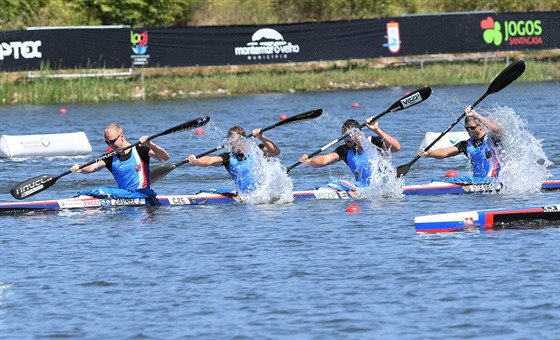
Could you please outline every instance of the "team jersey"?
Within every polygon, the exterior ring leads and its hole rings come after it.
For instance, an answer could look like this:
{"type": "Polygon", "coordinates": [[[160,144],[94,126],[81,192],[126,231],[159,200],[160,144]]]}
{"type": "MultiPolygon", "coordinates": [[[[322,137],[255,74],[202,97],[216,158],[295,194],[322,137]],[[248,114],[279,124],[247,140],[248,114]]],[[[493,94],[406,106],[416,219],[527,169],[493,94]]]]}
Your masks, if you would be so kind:
{"type": "Polygon", "coordinates": [[[148,189],[150,186],[150,172],[149,165],[150,159],[149,154],[150,148],[143,146],[134,146],[129,153],[122,155],[118,154],[118,153],[104,160],[106,167],[113,175],[117,183],[119,188],[124,189],[131,190],[148,189]]]}
{"type": "MultiPolygon", "coordinates": [[[[492,178],[497,177],[501,169],[500,163],[490,140],[486,134],[481,139],[476,140],[470,139],[455,144],[460,153],[465,154],[470,160],[473,171],[473,177],[490,177],[492,178]]],[[[499,142],[498,140],[493,142],[499,142]]]]}
{"type": "MultiPolygon", "coordinates": [[[[347,164],[354,175],[356,181],[359,186],[368,186],[370,182],[372,171],[368,156],[362,149],[354,148],[349,148],[345,143],[336,148],[334,152],[338,154],[339,158],[347,164]]],[[[377,136],[366,137],[371,143],[379,148],[383,148],[383,138],[377,136]]]]}

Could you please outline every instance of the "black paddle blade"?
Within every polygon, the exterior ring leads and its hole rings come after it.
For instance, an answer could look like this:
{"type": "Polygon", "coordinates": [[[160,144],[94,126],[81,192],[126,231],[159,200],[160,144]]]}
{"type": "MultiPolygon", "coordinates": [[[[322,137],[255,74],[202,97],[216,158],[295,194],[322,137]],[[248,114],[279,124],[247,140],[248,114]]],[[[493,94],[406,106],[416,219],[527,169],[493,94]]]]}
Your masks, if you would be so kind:
{"type": "Polygon", "coordinates": [[[190,129],[202,126],[206,124],[210,121],[210,117],[208,116],[202,116],[202,117],[189,121],[171,128],[164,131],[150,138],[151,139],[155,138],[156,137],[165,135],[190,129]]]}
{"type": "Polygon", "coordinates": [[[487,90],[487,94],[498,92],[509,85],[524,73],[526,65],[522,59],[518,61],[514,62],[501,71],[492,82],[487,90]]]}
{"type": "Polygon", "coordinates": [[[150,180],[152,184],[165,176],[176,168],[176,166],[174,165],[161,164],[150,168],[150,180]]]}
{"type": "Polygon", "coordinates": [[[261,129],[262,132],[264,132],[280,126],[283,125],[293,123],[304,120],[312,119],[317,118],[322,115],[323,111],[324,110],[320,108],[318,109],[313,110],[293,116],[280,121],[270,126],[261,129]]]}
{"type": "Polygon", "coordinates": [[[17,199],[24,199],[45,190],[54,185],[60,176],[47,175],[43,175],[25,181],[18,184],[11,189],[10,192],[13,197],[17,199]]]}
{"type": "Polygon", "coordinates": [[[411,92],[394,103],[388,110],[388,112],[391,112],[408,108],[420,103],[430,97],[432,90],[428,85],[424,87],[411,92]]]}
{"type": "Polygon", "coordinates": [[[406,175],[409,171],[411,167],[412,163],[411,165],[412,162],[405,164],[397,167],[397,178],[399,178],[406,175]]]}

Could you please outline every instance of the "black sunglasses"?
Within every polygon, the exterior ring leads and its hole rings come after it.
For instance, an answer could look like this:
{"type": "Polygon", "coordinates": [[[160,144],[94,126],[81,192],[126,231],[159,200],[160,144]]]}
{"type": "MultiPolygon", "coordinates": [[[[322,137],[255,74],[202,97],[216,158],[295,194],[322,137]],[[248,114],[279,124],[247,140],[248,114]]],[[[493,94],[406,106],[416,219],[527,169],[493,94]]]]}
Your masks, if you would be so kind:
{"type": "Polygon", "coordinates": [[[110,140],[106,140],[105,143],[108,145],[113,145],[118,139],[118,137],[119,139],[121,135],[120,135],[114,139],[110,140]]]}
{"type": "Polygon", "coordinates": [[[479,125],[474,125],[476,126],[465,126],[465,129],[468,131],[472,131],[476,129],[479,125]]]}

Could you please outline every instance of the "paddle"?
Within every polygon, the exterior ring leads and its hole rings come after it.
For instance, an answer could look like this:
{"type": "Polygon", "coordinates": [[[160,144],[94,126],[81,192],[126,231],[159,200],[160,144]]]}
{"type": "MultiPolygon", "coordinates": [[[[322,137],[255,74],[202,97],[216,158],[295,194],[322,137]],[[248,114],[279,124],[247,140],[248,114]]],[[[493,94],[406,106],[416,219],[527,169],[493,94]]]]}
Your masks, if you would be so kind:
{"type": "MultiPolygon", "coordinates": [[[[316,109],[287,118],[267,127],[260,130],[263,132],[270,130],[279,126],[304,120],[313,119],[318,117],[322,115],[323,109],[316,109]]],[[[150,178],[152,183],[160,179],[178,167],[188,163],[186,159],[171,165],[162,164],[155,166],[150,169],[150,178]]],[[[198,158],[205,156],[216,151],[226,147],[228,144],[223,144],[212,149],[195,156],[198,158]]]]}
{"type": "MultiPolygon", "coordinates": [[[[513,63],[508,66],[498,74],[489,86],[487,90],[471,107],[473,108],[477,105],[490,94],[498,92],[510,84],[523,74],[525,68],[525,64],[523,60],[520,60],[513,63]]],[[[458,122],[465,117],[466,113],[464,113],[460,116],[429,145],[423,150],[427,151],[434,145],[458,123],[458,122]]],[[[405,175],[409,172],[410,168],[420,157],[418,154],[411,162],[397,167],[397,177],[401,177],[405,175]]]]}
{"type": "MultiPolygon", "coordinates": [[[[20,183],[13,187],[10,192],[13,197],[17,199],[23,199],[29,197],[45,190],[55,184],[58,179],[71,173],[73,173],[69,170],[59,175],[46,175],[38,176],[20,183]]],[[[149,137],[148,140],[154,139],[157,137],[205,125],[211,118],[207,116],[204,116],[197,119],[181,124],[149,137]]],[[[80,165],[79,170],[87,166],[110,157],[121,151],[129,149],[140,144],[139,141],[119,150],[115,150],[104,154],[98,158],[87,163],[80,165]]]]}
{"type": "MultiPolygon", "coordinates": [[[[403,97],[391,105],[388,109],[381,113],[371,118],[371,120],[376,120],[382,117],[389,112],[393,112],[408,108],[417,104],[425,100],[430,96],[432,91],[431,87],[426,86],[416,90],[403,97]]],[[[350,133],[340,137],[325,145],[316,151],[308,155],[309,159],[330,147],[343,140],[346,136],[350,135],[350,133]]],[[[287,168],[287,172],[290,171],[301,163],[299,161],[287,168]]],[[[363,123],[359,127],[361,130],[367,123],[363,123]]]]}

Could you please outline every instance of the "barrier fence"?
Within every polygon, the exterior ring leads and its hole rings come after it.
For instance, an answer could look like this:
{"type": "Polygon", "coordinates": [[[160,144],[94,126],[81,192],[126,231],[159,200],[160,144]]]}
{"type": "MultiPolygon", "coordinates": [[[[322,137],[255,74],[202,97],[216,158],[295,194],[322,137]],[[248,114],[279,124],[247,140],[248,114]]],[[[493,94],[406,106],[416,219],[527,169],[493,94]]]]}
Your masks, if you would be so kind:
{"type": "Polygon", "coordinates": [[[0,71],[31,71],[47,67],[51,69],[116,68],[130,68],[136,66],[165,67],[257,64],[397,57],[432,54],[493,53],[500,51],[560,49],[560,11],[550,12],[506,13],[483,12],[428,15],[415,15],[378,19],[271,25],[224,26],[156,28],[133,28],[125,26],[27,28],[27,30],[0,32],[0,71]]]}

